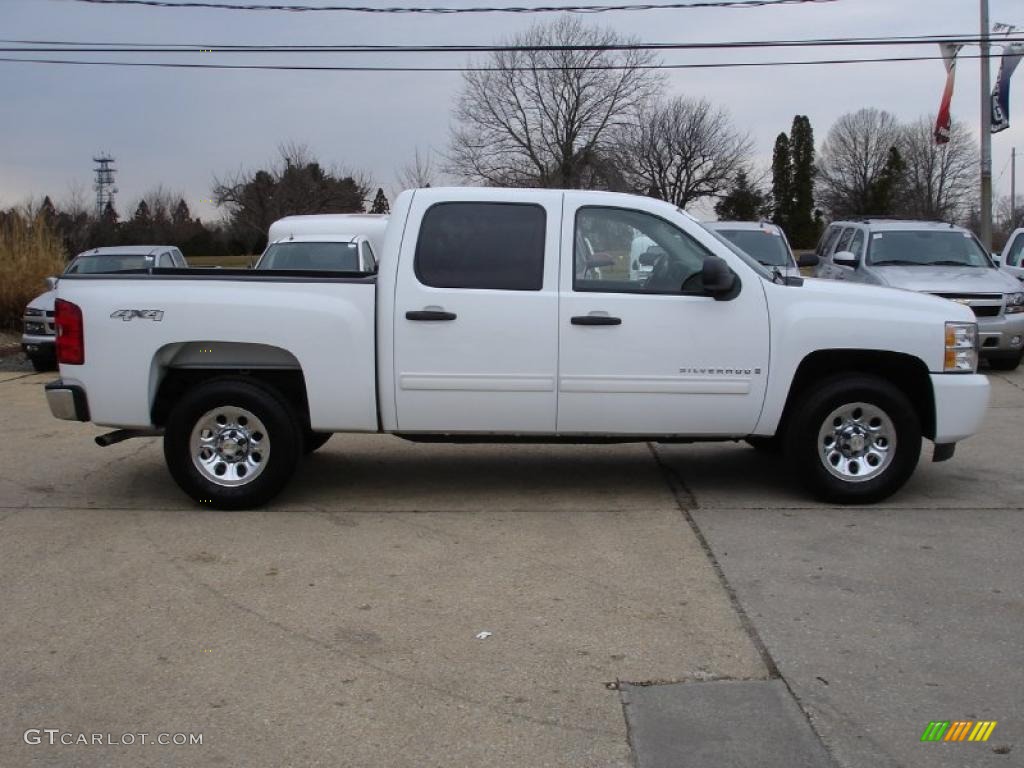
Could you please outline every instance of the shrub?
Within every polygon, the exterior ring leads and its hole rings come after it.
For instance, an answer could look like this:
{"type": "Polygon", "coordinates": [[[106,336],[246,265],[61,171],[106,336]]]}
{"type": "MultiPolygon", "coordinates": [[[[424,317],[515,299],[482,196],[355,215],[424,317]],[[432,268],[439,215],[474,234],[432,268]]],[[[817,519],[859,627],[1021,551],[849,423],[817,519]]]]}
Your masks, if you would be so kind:
{"type": "Polygon", "coordinates": [[[59,274],[65,266],[65,256],[60,238],[51,224],[41,215],[33,218],[16,211],[0,212],[0,328],[20,329],[20,322],[26,303],[46,289],[44,280],[47,276],[59,274]]]}

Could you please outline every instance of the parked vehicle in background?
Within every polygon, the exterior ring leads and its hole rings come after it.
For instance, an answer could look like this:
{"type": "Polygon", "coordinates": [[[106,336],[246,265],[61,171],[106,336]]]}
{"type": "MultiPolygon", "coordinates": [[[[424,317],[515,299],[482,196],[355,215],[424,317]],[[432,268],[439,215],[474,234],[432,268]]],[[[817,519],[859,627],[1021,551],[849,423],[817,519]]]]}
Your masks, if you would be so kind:
{"type": "Polygon", "coordinates": [[[947,223],[878,219],[833,222],[822,236],[817,251],[820,261],[816,275],[829,279],[886,286],[930,294],[954,301],[970,308],[977,318],[980,354],[996,370],[1012,370],[1018,367],[1024,353],[1024,286],[995,263],[970,230],[947,223]]]}
{"type": "MultiPolygon", "coordinates": [[[[782,229],[776,225],[768,222],[715,221],[703,223],[705,227],[721,236],[769,269],[778,269],[784,277],[800,277],[800,266],[782,229]]],[[[807,260],[804,266],[814,266],[814,260],[807,260]]]]}
{"type": "Polygon", "coordinates": [[[57,308],[61,378],[45,387],[54,416],[124,429],[97,439],[103,445],[143,434],[163,434],[166,465],[181,488],[198,502],[227,509],[264,504],[284,487],[302,455],[317,447],[308,436],[336,432],[392,433],[413,441],[676,442],[752,439],[784,449],[798,477],[823,499],[848,503],[878,502],[902,487],[919,461],[923,436],[935,442],[934,461],[950,459],[956,443],[977,431],[988,407],[989,382],[977,373],[976,321],[969,309],[934,297],[818,280],[784,279],[709,232],[683,210],[652,198],[602,192],[487,188],[434,188],[403,192],[395,202],[377,274],[229,270],[141,275],[71,275],[59,282],[57,308]],[[624,260],[599,273],[586,265],[600,254],[625,254],[639,237],[648,237],[662,252],[649,275],[631,281],[624,260]]]}
{"type": "MultiPolygon", "coordinates": [[[[188,263],[178,248],[171,246],[139,245],[95,248],[77,255],[64,270],[63,274],[86,274],[107,273],[154,268],[188,268],[188,263]]],[[[56,370],[54,308],[56,277],[47,278],[49,289],[29,302],[23,316],[22,349],[36,371],[56,370]]]]}
{"type": "Polygon", "coordinates": [[[1024,228],[1019,228],[1011,234],[1006,244],[999,260],[1001,267],[1006,271],[1012,274],[1020,280],[1024,282],[1024,228]]]}
{"type": "Polygon", "coordinates": [[[270,243],[254,267],[259,270],[331,271],[373,273],[377,268],[376,258],[369,239],[364,235],[339,234],[335,235],[306,235],[290,236],[270,243]]]}
{"type": "Polygon", "coordinates": [[[317,214],[289,216],[274,222],[269,229],[268,245],[254,267],[259,270],[336,271],[366,273],[376,272],[377,254],[381,249],[388,216],[373,214],[317,214]]]}

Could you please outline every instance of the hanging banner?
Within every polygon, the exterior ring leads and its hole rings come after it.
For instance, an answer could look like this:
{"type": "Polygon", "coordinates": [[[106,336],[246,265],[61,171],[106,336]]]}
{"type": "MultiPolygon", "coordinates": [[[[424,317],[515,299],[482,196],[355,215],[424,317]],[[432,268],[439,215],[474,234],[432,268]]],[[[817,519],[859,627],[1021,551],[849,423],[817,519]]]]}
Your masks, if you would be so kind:
{"type": "Polygon", "coordinates": [[[1003,54],[999,74],[991,96],[992,125],[991,130],[992,134],[1000,132],[1009,128],[1009,106],[1010,82],[1013,74],[1024,56],[1024,46],[1017,44],[1006,46],[1003,54]]]}
{"type": "Polygon", "coordinates": [[[959,52],[962,48],[963,44],[939,43],[947,73],[947,80],[939,110],[934,133],[935,144],[946,144],[950,141],[951,119],[950,110],[955,81],[956,61],[959,52]]]}

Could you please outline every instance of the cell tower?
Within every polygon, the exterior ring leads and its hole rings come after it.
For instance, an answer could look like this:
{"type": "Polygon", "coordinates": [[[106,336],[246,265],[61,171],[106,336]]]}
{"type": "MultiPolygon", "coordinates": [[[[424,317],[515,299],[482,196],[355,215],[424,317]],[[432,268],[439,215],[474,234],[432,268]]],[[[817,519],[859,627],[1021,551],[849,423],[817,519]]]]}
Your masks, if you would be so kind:
{"type": "Polygon", "coordinates": [[[114,183],[114,177],[116,170],[112,165],[116,160],[106,152],[93,157],[93,162],[97,164],[94,169],[95,177],[94,188],[96,192],[96,202],[95,215],[97,219],[101,218],[108,204],[114,205],[114,197],[118,190],[114,183]]]}

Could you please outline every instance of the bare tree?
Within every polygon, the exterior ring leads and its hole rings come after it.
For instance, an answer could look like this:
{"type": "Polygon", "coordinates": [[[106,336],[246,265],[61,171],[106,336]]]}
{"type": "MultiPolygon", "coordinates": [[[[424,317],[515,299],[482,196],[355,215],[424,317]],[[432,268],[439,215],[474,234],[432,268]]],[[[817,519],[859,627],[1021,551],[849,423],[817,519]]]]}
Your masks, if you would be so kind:
{"type": "Polygon", "coordinates": [[[487,68],[466,72],[454,112],[457,123],[452,128],[447,171],[470,182],[501,185],[573,188],[609,185],[609,170],[614,170],[612,140],[618,128],[660,90],[661,77],[645,67],[655,62],[649,51],[612,51],[602,47],[624,42],[613,30],[586,26],[577,17],[566,15],[551,23],[536,25],[506,42],[518,49],[494,52],[487,68]]]}
{"type": "Polygon", "coordinates": [[[848,113],[840,117],[830,130],[822,148],[819,164],[819,200],[834,217],[849,215],[879,213],[870,209],[877,195],[879,184],[885,182],[885,175],[890,163],[890,149],[901,146],[902,130],[894,115],[871,107],[852,113],[848,113]]]}
{"type": "Polygon", "coordinates": [[[435,164],[434,153],[429,149],[421,153],[420,147],[416,146],[413,159],[400,168],[397,174],[397,179],[400,190],[430,187],[436,182],[438,171],[435,164]]]}
{"type": "Polygon", "coordinates": [[[704,198],[723,196],[746,164],[752,148],[750,137],[735,130],[728,110],[713,107],[708,100],[677,97],[666,102],[654,104],[637,112],[634,120],[623,132],[622,146],[625,157],[625,174],[632,188],[682,207],[704,198]]]}
{"type": "Polygon", "coordinates": [[[343,168],[323,168],[304,144],[289,143],[279,146],[279,159],[267,168],[252,172],[240,171],[222,180],[215,179],[213,193],[217,206],[227,209],[229,225],[239,238],[248,240],[248,246],[254,249],[265,236],[272,221],[287,215],[336,212],[362,212],[370,186],[365,176],[343,168]]]}
{"type": "Polygon", "coordinates": [[[977,179],[977,162],[973,135],[963,123],[954,120],[951,126],[949,143],[936,145],[933,135],[934,116],[921,118],[904,127],[901,150],[905,167],[899,207],[902,214],[912,218],[947,221],[955,221],[965,214],[973,197],[977,179]]]}

